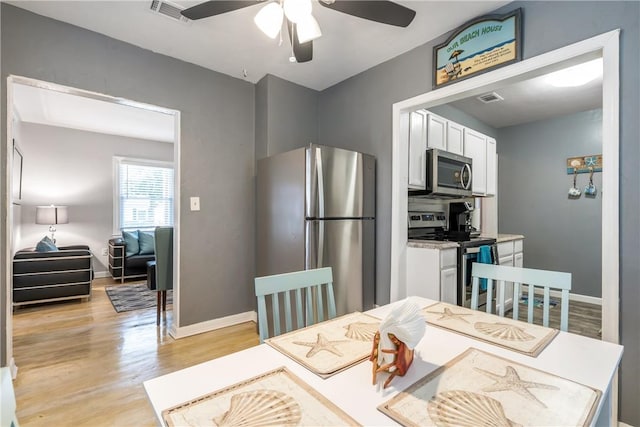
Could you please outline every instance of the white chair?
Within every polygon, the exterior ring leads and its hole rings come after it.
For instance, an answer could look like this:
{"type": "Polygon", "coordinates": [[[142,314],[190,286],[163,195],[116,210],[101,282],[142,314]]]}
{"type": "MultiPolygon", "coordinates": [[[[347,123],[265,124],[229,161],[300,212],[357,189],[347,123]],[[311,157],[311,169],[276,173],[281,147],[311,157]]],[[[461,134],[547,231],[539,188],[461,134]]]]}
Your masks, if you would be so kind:
{"type": "Polygon", "coordinates": [[[16,415],[16,402],[12,379],[10,368],[6,367],[2,367],[0,370],[0,399],[1,403],[0,412],[0,426],[18,427],[18,421],[16,415]]]}
{"type": "Polygon", "coordinates": [[[316,269],[274,275],[255,278],[255,289],[258,305],[258,321],[260,342],[269,337],[269,330],[267,304],[267,298],[270,299],[273,336],[281,335],[281,313],[284,314],[285,332],[293,330],[293,322],[295,314],[296,325],[295,329],[314,324],[325,320],[325,295],[326,297],[326,314],[327,320],[336,317],[336,307],[333,286],[332,269],[328,267],[316,269]],[[280,308],[280,295],[283,299],[283,313],[280,308]],[[291,297],[292,292],[294,297],[293,305],[291,297]],[[305,314],[303,322],[303,310],[305,314]],[[305,302],[303,307],[303,298],[305,302]]]}
{"type": "Polygon", "coordinates": [[[527,322],[533,323],[535,288],[543,288],[543,326],[548,327],[549,323],[550,295],[550,289],[556,289],[561,291],[561,313],[560,330],[568,331],[569,293],[571,286],[571,273],[515,267],[488,264],[472,263],[472,285],[471,308],[477,311],[479,299],[480,278],[487,279],[487,295],[486,313],[492,313],[493,308],[493,283],[497,280],[496,293],[496,305],[498,309],[498,315],[504,317],[505,297],[505,282],[511,282],[513,286],[513,319],[518,320],[519,313],[518,300],[521,293],[520,286],[527,285],[528,311],[527,322]]]}

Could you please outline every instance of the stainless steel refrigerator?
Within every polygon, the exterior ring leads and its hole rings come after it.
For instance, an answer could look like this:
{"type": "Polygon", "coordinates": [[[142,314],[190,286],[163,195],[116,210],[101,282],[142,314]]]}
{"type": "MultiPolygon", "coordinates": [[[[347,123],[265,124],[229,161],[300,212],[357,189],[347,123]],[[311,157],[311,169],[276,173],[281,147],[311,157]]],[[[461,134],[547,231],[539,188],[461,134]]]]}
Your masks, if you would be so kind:
{"type": "Polygon", "coordinates": [[[259,160],[257,166],[257,199],[256,208],[257,228],[256,275],[262,276],[322,267],[332,267],[334,280],[334,290],[338,315],[373,308],[375,298],[375,157],[361,153],[330,147],[312,144],[308,146],[259,160]]]}

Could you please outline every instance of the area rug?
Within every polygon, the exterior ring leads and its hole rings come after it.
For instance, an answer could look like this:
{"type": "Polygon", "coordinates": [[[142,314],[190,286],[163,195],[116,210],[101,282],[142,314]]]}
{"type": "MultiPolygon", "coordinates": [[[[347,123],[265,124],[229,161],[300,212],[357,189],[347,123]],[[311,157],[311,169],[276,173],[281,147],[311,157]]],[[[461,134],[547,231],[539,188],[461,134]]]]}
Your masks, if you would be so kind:
{"type": "MultiPolygon", "coordinates": [[[[156,307],[157,299],[157,293],[148,289],[145,283],[138,283],[138,284],[106,286],[105,290],[116,312],[123,312],[148,308],[152,307],[156,307]]],[[[172,290],[167,291],[167,304],[172,304],[172,290]]]]}

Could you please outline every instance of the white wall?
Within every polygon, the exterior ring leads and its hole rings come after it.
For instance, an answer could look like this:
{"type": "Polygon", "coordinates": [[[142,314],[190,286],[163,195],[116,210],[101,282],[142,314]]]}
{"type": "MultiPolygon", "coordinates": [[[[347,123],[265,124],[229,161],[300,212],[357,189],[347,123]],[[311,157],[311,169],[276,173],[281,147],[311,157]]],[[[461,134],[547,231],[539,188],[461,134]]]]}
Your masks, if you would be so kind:
{"type": "Polygon", "coordinates": [[[94,255],[94,269],[96,273],[108,270],[108,257],[102,255],[102,249],[107,247],[107,242],[113,233],[113,156],[120,156],[169,161],[173,161],[173,144],[108,135],[23,122],[21,126],[21,140],[17,142],[22,149],[24,155],[22,212],[20,220],[22,229],[20,239],[16,244],[16,248],[33,247],[48,231],[48,225],[35,225],[35,206],[52,204],[69,206],[69,223],[57,226],[56,238],[58,246],[81,244],[89,245],[94,255]]]}

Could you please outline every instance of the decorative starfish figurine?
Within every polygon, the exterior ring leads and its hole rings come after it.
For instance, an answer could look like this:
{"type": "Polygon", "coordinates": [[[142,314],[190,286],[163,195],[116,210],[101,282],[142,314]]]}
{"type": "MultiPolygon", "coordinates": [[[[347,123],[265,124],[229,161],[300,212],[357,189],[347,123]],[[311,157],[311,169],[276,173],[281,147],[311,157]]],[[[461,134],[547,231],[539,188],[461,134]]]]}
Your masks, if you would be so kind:
{"type": "Polygon", "coordinates": [[[444,312],[436,312],[428,311],[429,313],[436,314],[441,314],[442,316],[436,320],[449,320],[449,319],[453,320],[457,319],[466,322],[464,323],[469,323],[468,321],[463,318],[463,316],[469,316],[473,314],[463,313],[455,313],[451,311],[448,307],[444,307],[444,312]]]}
{"type": "Polygon", "coordinates": [[[596,166],[596,157],[585,157],[585,165],[588,166],[596,166]]]}
{"type": "Polygon", "coordinates": [[[514,368],[510,366],[506,366],[506,374],[503,376],[478,368],[473,369],[497,381],[493,385],[483,388],[482,390],[487,392],[502,391],[512,391],[527,399],[528,400],[536,402],[546,408],[547,406],[528,390],[530,388],[538,388],[552,390],[559,390],[556,386],[521,380],[518,374],[514,368]]]}
{"type": "Polygon", "coordinates": [[[306,355],[307,359],[313,356],[322,350],[330,352],[338,356],[343,356],[343,354],[336,348],[335,344],[349,342],[348,340],[341,340],[329,341],[322,333],[317,333],[317,342],[304,342],[294,341],[293,344],[305,346],[312,347],[306,355]]]}

